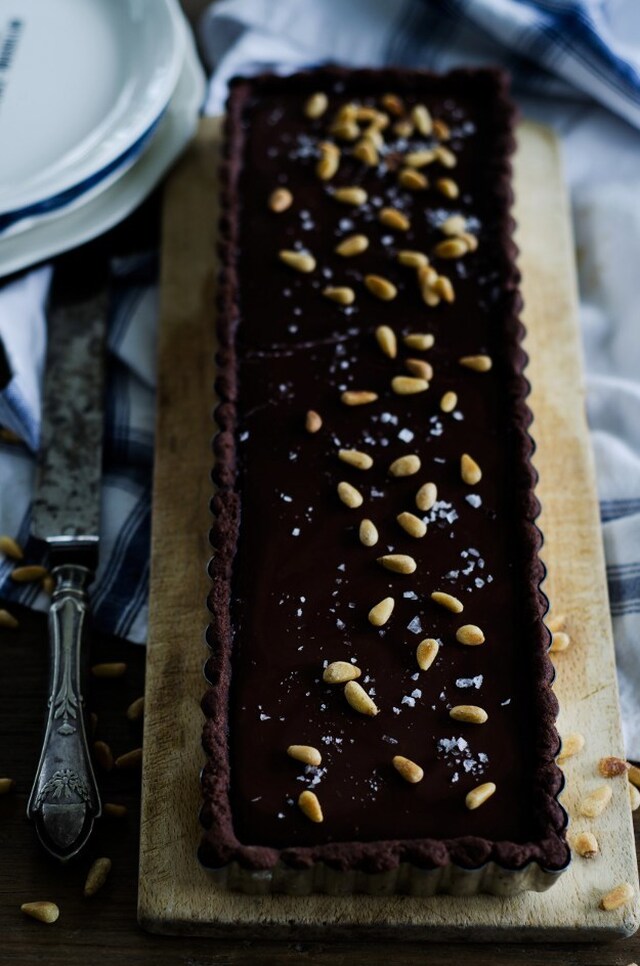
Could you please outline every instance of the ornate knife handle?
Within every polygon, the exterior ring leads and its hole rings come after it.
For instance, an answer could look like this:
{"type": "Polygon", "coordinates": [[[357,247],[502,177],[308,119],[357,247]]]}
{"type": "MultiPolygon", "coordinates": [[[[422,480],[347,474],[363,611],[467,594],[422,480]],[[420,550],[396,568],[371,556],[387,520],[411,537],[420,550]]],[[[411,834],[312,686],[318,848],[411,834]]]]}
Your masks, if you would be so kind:
{"type": "Polygon", "coordinates": [[[87,587],[93,579],[93,572],[85,566],[68,564],[55,567],[52,571],[56,582],[49,613],[50,681],[47,722],[41,755],[26,814],[35,822],[40,841],[50,853],[61,860],[69,859],[82,848],[90,836],[95,818],[101,815],[101,805],[87,743],[81,687],[81,646],[88,605],[87,587]]]}

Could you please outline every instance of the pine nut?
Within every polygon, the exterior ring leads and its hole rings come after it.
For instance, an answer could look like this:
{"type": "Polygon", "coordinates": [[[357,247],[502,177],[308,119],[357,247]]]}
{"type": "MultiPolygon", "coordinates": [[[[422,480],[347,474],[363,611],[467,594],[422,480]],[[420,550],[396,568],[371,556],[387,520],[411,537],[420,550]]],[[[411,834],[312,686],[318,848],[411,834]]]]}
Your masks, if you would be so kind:
{"type": "Polygon", "coordinates": [[[603,896],[600,902],[600,908],[606,911],[613,911],[631,902],[635,894],[633,886],[629,883],[621,883],[603,896]]]}
{"type": "Polygon", "coordinates": [[[131,721],[136,721],[142,719],[144,712],[144,697],[141,696],[132,702],[127,709],[126,714],[127,719],[131,721]]]}
{"type": "Polygon", "coordinates": [[[312,119],[317,119],[325,113],[328,107],[328,98],[326,94],[322,92],[316,92],[309,97],[305,103],[304,108],[304,113],[307,118],[312,119]]]}
{"type": "Polygon", "coordinates": [[[433,601],[453,613],[457,614],[462,612],[464,608],[462,602],[454,596],[444,592],[433,592],[430,596],[433,601]]]}
{"type": "Polygon", "coordinates": [[[433,368],[429,362],[419,359],[410,358],[405,360],[405,365],[408,371],[415,377],[423,379],[428,382],[433,378],[433,368]]]}
{"type": "Polygon", "coordinates": [[[547,617],[546,622],[547,628],[553,633],[565,630],[567,619],[565,615],[561,614],[554,617],[547,617]]]}
{"type": "Polygon", "coordinates": [[[461,233],[460,238],[467,244],[468,252],[475,252],[478,248],[479,243],[477,237],[470,233],[465,231],[461,233]]]}
{"type": "Polygon", "coordinates": [[[364,279],[365,285],[371,294],[383,301],[390,301],[396,298],[397,294],[397,289],[395,285],[385,278],[375,275],[367,275],[364,279]]]}
{"type": "Polygon", "coordinates": [[[38,565],[25,565],[25,566],[14,568],[11,572],[10,576],[13,581],[20,583],[32,582],[41,580],[49,574],[45,567],[38,565]]]}
{"type": "Polygon", "coordinates": [[[379,161],[378,151],[373,141],[370,137],[363,137],[354,146],[353,151],[353,155],[364,164],[370,167],[374,167],[378,165],[379,161]]]}
{"type": "Polygon", "coordinates": [[[0,626],[9,629],[17,629],[19,626],[19,621],[10,612],[5,609],[0,609],[0,626]]]}
{"type": "Polygon", "coordinates": [[[434,249],[434,254],[438,257],[446,259],[451,259],[458,258],[467,253],[468,249],[465,242],[458,238],[449,238],[438,243],[434,249]]]}
{"type": "Polygon", "coordinates": [[[323,813],[317,796],[312,791],[306,790],[300,794],[298,801],[298,806],[306,817],[311,821],[315,823],[321,823],[323,820],[323,813]]]}
{"type": "Polygon", "coordinates": [[[2,535],[0,538],[0,551],[4,556],[17,561],[24,559],[24,553],[21,547],[13,537],[6,535],[2,535]]]}
{"type": "Polygon", "coordinates": [[[427,531],[427,526],[420,518],[409,512],[405,511],[397,515],[396,519],[399,524],[406,533],[415,538],[420,538],[424,537],[427,531]]]}
{"type": "Polygon", "coordinates": [[[402,250],[398,252],[397,261],[402,265],[413,268],[418,268],[426,266],[430,263],[427,255],[420,252],[409,250],[402,250]]]}
{"type": "Polygon", "coordinates": [[[436,181],[436,187],[441,194],[450,199],[456,199],[459,195],[459,188],[454,180],[447,178],[441,178],[436,181]]]}
{"type": "Polygon", "coordinates": [[[578,811],[580,815],[589,818],[595,818],[602,814],[612,798],[612,789],[610,785],[600,785],[588,794],[581,800],[578,811]]]}
{"type": "Polygon", "coordinates": [[[393,611],[395,604],[393,597],[386,597],[369,610],[368,619],[373,626],[379,627],[384,626],[388,621],[393,611]]]}
{"type": "Polygon", "coordinates": [[[414,132],[413,124],[408,119],[403,119],[396,122],[393,126],[393,131],[398,137],[406,139],[410,138],[414,132]]]}
{"type": "Polygon", "coordinates": [[[402,554],[389,554],[377,558],[377,562],[381,564],[384,568],[396,573],[405,574],[410,574],[415,572],[417,566],[415,560],[410,556],[402,554]]]}
{"type": "Polygon", "coordinates": [[[384,144],[384,139],[380,131],[379,126],[372,122],[363,131],[363,137],[371,142],[376,149],[381,149],[384,144]]]}
{"type": "Polygon", "coordinates": [[[301,273],[310,273],[314,271],[316,267],[316,262],[312,255],[307,252],[296,251],[292,250],[281,250],[279,253],[279,259],[289,267],[301,273]]]}
{"type": "Polygon", "coordinates": [[[332,135],[341,140],[349,142],[355,141],[360,135],[360,129],[357,123],[352,120],[337,121],[331,125],[329,130],[332,135]]]}
{"type": "Polygon", "coordinates": [[[393,766],[403,779],[408,782],[414,784],[420,782],[424,776],[424,772],[422,768],[408,758],[399,755],[393,757],[392,762],[393,766]]]}
{"type": "Polygon", "coordinates": [[[94,741],[93,748],[94,756],[96,761],[104,771],[111,771],[114,765],[114,758],[110,747],[103,741],[94,741]]]}
{"type": "Polygon", "coordinates": [[[337,489],[338,495],[343,504],[350,508],[357,508],[361,506],[363,502],[363,498],[360,492],[348,482],[343,481],[338,484],[337,489]]]}
{"type": "Polygon", "coordinates": [[[379,538],[378,531],[372,521],[368,519],[363,519],[360,524],[359,529],[359,537],[360,541],[364,546],[371,547],[377,543],[379,538]]]}
{"type": "Polygon", "coordinates": [[[470,810],[475,810],[485,802],[495,793],[496,789],[495,783],[489,782],[477,786],[468,793],[465,798],[465,805],[470,810]]]}
{"type": "Polygon", "coordinates": [[[386,111],[396,117],[401,117],[404,112],[404,105],[399,96],[391,93],[382,96],[380,102],[385,110],[386,111]]]}
{"type": "Polygon", "coordinates": [[[448,236],[459,236],[466,230],[466,219],[461,215],[451,215],[439,226],[442,233],[448,236]]]}
{"type": "Polygon", "coordinates": [[[328,181],[332,179],[338,170],[340,162],[340,151],[336,146],[328,142],[324,142],[320,147],[320,156],[316,164],[315,171],[317,177],[323,181],[328,181]]]}
{"type": "Polygon", "coordinates": [[[344,689],[345,698],[351,707],[359,713],[370,716],[378,715],[379,711],[375,703],[363,688],[355,681],[352,680],[346,683],[344,689]]]}
{"type": "Polygon", "coordinates": [[[412,191],[421,191],[427,188],[429,183],[427,177],[420,171],[410,167],[407,167],[400,170],[398,177],[398,181],[402,188],[412,191]]]}
{"type": "Polygon", "coordinates": [[[351,450],[339,449],[338,456],[340,460],[352,466],[361,470],[369,470],[373,465],[373,460],[370,455],[364,453],[356,450],[351,450]]]}
{"type": "Polygon", "coordinates": [[[410,227],[410,222],[406,215],[400,211],[391,207],[385,207],[380,210],[378,218],[381,223],[391,229],[401,231],[408,231],[410,227]]]}
{"type": "Polygon", "coordinates": [[[330,684],[336,684],[348,682],[360,677],[361,671],[358,667],[350,663],[342,661],[337,661],[329,664],[323,671],[323,682],[330,684]]]}
{"type": "Polygon", "coordinates": [[[413,377],[397,376],[392,379],[391,387],[394,392],[399,395],[410,395],[420,393],[425,391],[429,388],[429,384],[425,379],[413,377]]]}
{"type": "Polygon", "coordinates": [[[355,293],[352,288],[344,286],[327,286],[322,292],[323,296],[343,306],[351,305],[355,300],[355,293]]]}
{"type": "Polygon", "coordinates": [[[435,660],[438,654],[440,645],[435,639],[424,639],[418,646],[416,652],[416,657],[419,668],[424,671],[428,670],[435,660]]]}
{"type": "Polygon", "coordinates": [[[468,485],[473,486],[480,482],[482,478],[482,472],[478,464],[472,457],[465,453],[461,457],[460,467],[461,477],[464,483],[468,485]]]}
{"type": "Polygon", "coordinates": [[[442,397],[440,401],[440,408],[443,413],[450,413],[456,408],[458,400],[457,394],[452,391],[447,391],[442,397]]]}
{"type": "Polygon", "coordinates": [[[425,149],[407,153],[404,158],[405,164],[413,168],[421,168],[430,164],[436,160],[436,156],[434,151],[429,149],[425,149]]]}
{"type": "Polygon", "coordinates": [[[321,753],[314,746],[298,745],[290,745],[287,749],[287,755],[293,759],[314,767],[320,766],[322,759],[321,753]]]}
{"type": "Polygon", "coordinates": [[[126,673],[127,667],[126,663],[122,662],[111,662],[107,663],[102,663],[92,666],[91,671],[92,675],[97,678],[116,678],[121,677],[126,673]]]}
{"type": "Polygon", "coordinates": [[[431,482],[427,482],[420,487],[416,494],[415,500],[417,508],[423,512],[429,511],[434,505],[437,499],[437,488],[435,484],[431,482]]]}
{"type": "Polygon", "coordinates": [[[628,778],[631,783],[636,787],[640,787],[640,768],[637,766],[629,763],[628,778]]]}
{"type": "Polygon", "coordinates": [[[584,858],[590,859],[595,857],[599,851],[598,842],[594,834],[588,831],[584,831],[575,836],[572,843],[574,851],[584,858]]]}
{"type": "Polygon", "coordinates": [[[552,639],[549,651],[552,653],[562,652],[568,648],[570,644],[570,636],[564,632],[557,632],[552,635],[552,639]]]}
{"type": "Polygon", "coordinates": [[[142,748],[136,748],[117,757],[114,763],[116,768],[123,770],[133,770],[141,767],[142,763],[142,748]]]}
{"type": "Polygon", "coordinates": [[[608,756],[600,759],[598,763],[598,770],[601,775],[606,778],[611,778],[626,775],[629,769],[627,762],[615,756],[608,756]]]}
{"type": "Polygon", "coordinates": [[[367,193],[363,188],[355,187],[345,187],[334,189],[333,196],[335,200],[343,204],[358,206],[364,205],[367,200],[367,193]]]}
{"type": "Polygon", "coordinates": [[[492,360],[488,355],[480,354],[461,357],[459,360],[459,364],[476,372],[482,373],[490,371],[492,367],[492,360]]]}
{"type": "Polygon", "coordinates": [[[6,795],[11,791],[15,784],[14,780],[10,778],[0,778],[0,796],[6,795]]]}
{"type": "Polygon", "coordinates": [[[417,131],[424,136],[429,136],[432,132],[433,128],[433,124],[431,116],[426,106],[422,104],[417,104],[411,111],[411,118],[417,131]]]}
{"type": "Polygon", "coordinates": [[[373,392],[361,390],[347,390],[341,394],[341,400],[345,405],[352,406],[357,406],[367,404],[374,402],[378,399],[378,395],[373,392]]]}
{"type": "Polygon", "coordinates": [[[375,331],[376,340],[383,353],[388,357],[394,359],[397,355],[397,340],[394,331],[389,326],[383,325],[377,327],[375,331]]]}
{"type": "Polygon", "coordinates": [[[127,808],[125,805],[114,803],[103,803],[103,815],[115,818],[124,818],[127,813],[127,808]]]}
{"type": "Polygon", "coordinates": [[[438,276],[433,285],[433,289],[436,294],[446,302],[451,305],[455,300],[455,292],[451,280],[445,276],[438,276]]]}
{"type": "Polygon", "coordinates": [[[309,410],[306,415],[305,422],[305,428],[307,432],[312,434],[318,432],[322,426],[322,418],[315,410],[309,410]]]}
{"type": "Polygon", "coordinates": [[[388,119],[384,113],[371,106],[363,105],[357,107],[356,112],[356,119],[359,121],[365,121],[373,123],[380,127],[386,127],[388,124],[388,119]]]}
{"type": "Polygon", "coordinates": [[[485,637],[482,631],[478,626],[470,624],[463,625],[456,631],[456,639],[459,643],[470,646],[476,646],[484,643],[485,637]]]}
{"type": "Polygon", "coordinates": [[[426,266],[418,269],[417,276],[421,296],[426,305],[430,307],[435,307],[440,304],[441,298],[434,288],[434,284],[437,282],[438,276],[435,270],[430,266],[426,266]]]}
{"type": "Polygon", "coordinates": [[[275,213],[281,213],[287,210],[293,202],[293,194],[286,188],[276,188],[270,195],[268,201],[269,208],[275,213]]]}
{"type": "Polygon", "coordinates": [[[457,164],[457,159],[453,152],[449,149],[439,144],[434,150],[436,160],[446,168],[454,168],[457,164]]]}
{"type": "Polygon", "coordinates": [[[437,280],[438,276],[437,271],[430,265],[418,266],[417,273],[418,283],[424,295],[426,291],[431,289],[437,280]]]}
{"type": "Polygon", "coordinates": [[[47,574],[42,580],[42,591],[50,597],[55,589],[55,578],[51,574],[47,574]]]}
{"type": "Polygon", "coordinates": [[[585,737],[580,733],[570,733],[562,737],[561,749],[557,757],[557,762],[560,763],[569,758],[574,756],[583,750],[585,743],[585,737]]]}
{"type": "Polygon", "coordinates": [[[425,351],[433,347],[436,338],[430,333],[413,333],[405,336],[403,341],[406,346],[411,349],[425,351]]]}
{"type": "Polygon", "coordinates": [[[632,811],[635,811],[640,805],[640,791],[632,784],[628,782],[628,791],[630,806],[632,811]]]}
{"type": "Polygon", "coordinates": [[[433,119],[433,135],[439,140],[449,140],[451,136],[450,128],[446,123],[440,119],[433,119]]]}
{"type": "Polygon", "coordinates": [[[484,724],[488,719],[488,714],[483,708],[471,705],[459,705],[451,708],[448,715],[454,720],[467,723],[480,724],[484,724]]]}
{"type": "Polygon", "coordinates": [[[409,454],[401,457],[393,461],[389,468],[390,474],[395,477],[404,477],[412,475],[420,471],[421,463],[419,456],[413,454],[409,454]]]}
{"type": "Polygon", "coordinates": [[[336,117],[336,121],[340,122],[349,121],[355,121],[358,113],[358,108],[356,104],[352,103],[346,103],[338,111],[336,117]]]}
{"type": "Polygon", "coordinates": [[[87,898],[92,896],[98,892],[106,882],[108,876],[112,866],[111,860],[106,857],[101,857],[96,859],[91,866],[87,875],[83,891],[83,895],[87,898]]]}
{"type": "Polygon", "coordinates": [[[369,241],[367,237],[363,235],[353,235],[346,238],[339,244],[335,247],[335,252],[343,257],[352,257],[363,252],[369,248],[369,241]]]}
{"type": "Polygon", "coordinates": [[[44,923],[51,924],[55,922],[59,917],[59,908],[55,903],[47,901],[37,901],[31,902],[23,903],[20,908],[23,913],[32,918],[44,923]]]}

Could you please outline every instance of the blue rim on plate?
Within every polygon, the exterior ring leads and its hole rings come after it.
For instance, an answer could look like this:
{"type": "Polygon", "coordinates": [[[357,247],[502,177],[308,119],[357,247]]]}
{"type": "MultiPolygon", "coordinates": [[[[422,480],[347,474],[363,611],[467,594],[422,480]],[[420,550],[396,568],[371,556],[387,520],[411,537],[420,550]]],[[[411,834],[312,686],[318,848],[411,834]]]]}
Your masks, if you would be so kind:
{"type": "Polygon", "coordinates": [[[101,169],[77,184],[50,197],[19,209],[0,213],[0,234],[24,219],[52,213],[68,205],[77,200],[84,194],[96,187],[119,169],[132,162],[140,155],[150,141],[166,111],[166,106],[147,130],[128,148],[119,156],[101,169]]]}

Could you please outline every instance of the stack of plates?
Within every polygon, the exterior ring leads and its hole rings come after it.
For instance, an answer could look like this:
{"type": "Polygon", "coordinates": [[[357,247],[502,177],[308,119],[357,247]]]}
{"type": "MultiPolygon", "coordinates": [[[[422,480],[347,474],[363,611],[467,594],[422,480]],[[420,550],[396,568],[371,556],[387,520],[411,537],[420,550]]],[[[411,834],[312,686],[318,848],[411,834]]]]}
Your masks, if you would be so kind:
{"type": "Polygon", "coordinates": [[[188,27],[175,0],[0,0],[0,277],[88,241],[123,219],[148,195],[193,135],[204,94],[204,77],[188,27]]]}

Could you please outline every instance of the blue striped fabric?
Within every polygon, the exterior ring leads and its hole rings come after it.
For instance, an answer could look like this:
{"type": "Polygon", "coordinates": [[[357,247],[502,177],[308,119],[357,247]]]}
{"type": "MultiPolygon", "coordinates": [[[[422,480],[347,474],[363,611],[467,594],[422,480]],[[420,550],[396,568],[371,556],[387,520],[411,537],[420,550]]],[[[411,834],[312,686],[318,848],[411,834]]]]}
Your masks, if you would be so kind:
{"type": "MultiPolygon", "coordinates": [[[[102,491],[102,531],[100,566],[92,589],[92,613],[96,628],[141,644],[146,639],[155,389],[155,332],[157,316],[157,257],[155,253],[114,261],[112,266],[108,328],[108,371],[105,416],[104,476],[102,491]]],[[[23,446],[0,441],[0,532],[14,535],[25,550],[25,559],[38,563],[39,546],[29,539],[30,497],[34,472],[34,452],[37,448],[39,399],[25,383],[16,364],[15,377],[0,395],[0,420],[28,443],[23,446]]],[[[38,584],[17,584],[9,577],[14,563],[0,559],[0,598],[44,610],[47,597],[38,584]]],[[[45,344],[45,319],[41,309],[51,272],[41,270],[40,284],[30,286],[39,296],[30,320],[39,357],[31,359],[34,367],[41,370],[45,344]]],[[[14,287],[23,288],[24,279],[0,292],[0,334],[6,347],[16,347],[10,329],[13,321],[3,310],[4,304],[14,304],[14,287]]]]}

